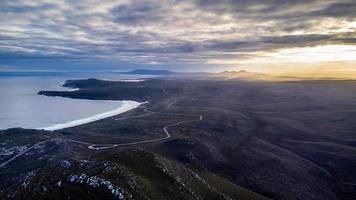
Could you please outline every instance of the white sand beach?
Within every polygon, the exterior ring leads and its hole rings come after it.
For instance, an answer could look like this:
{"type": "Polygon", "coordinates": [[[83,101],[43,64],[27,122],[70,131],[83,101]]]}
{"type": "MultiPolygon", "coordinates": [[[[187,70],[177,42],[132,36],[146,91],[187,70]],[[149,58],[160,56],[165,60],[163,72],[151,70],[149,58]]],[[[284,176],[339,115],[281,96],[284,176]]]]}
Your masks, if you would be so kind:
{"type": "Polygon", "coordinates": [[[146,103],[147,102],[142,102],[142,103],[134,101],[128,100],[124,100],[126,101],[120,101],[122,102],[122,106],[121,106],[116,109],[106,112],[94,115],[86,118],[75,120],[46,127],[41,128],[37,128],[37,129],[41,129],[51,131],[67,128],[76,126],[92,122],[99,120],[117,115],[128,111],[132,109],[136,108],[142,104],[146,103]]]}

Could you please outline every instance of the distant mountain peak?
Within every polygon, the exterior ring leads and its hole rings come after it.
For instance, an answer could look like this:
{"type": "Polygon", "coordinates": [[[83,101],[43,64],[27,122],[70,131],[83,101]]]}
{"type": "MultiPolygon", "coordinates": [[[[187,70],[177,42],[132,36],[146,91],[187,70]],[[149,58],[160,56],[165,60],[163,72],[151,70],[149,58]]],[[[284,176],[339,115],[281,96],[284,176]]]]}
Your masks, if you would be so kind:
{"type": "Polygon", "coordinates": [[[174,74],[176,73],[168,70],[159,70],[143,69],[135,69],[137,70],[133,70],[128,72],[124,72],[124,74],[136,74],[153,75],[167,75],[174,74]]]}
{"type": "Polygon", "coordinates": [[[249,72],[245,70],[241,70],[237,71],[231,70],[233,71],[224,71],[220,73],[223,74],[255,74],[253,72],[249,72]]]}

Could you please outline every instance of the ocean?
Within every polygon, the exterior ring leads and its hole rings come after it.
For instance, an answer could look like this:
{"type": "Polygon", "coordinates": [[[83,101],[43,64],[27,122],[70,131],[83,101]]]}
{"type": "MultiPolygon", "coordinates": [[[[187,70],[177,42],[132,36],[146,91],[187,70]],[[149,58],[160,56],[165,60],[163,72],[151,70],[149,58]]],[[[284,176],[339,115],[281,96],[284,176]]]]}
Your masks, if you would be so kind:
{"type": "MultiPolygon", "coordinates": [[[[87,122],[95,120],[96,116],[109,116],[116,111],[125,111],[124,106],[128,106],[128,102],[120,101],[90,100],[73,99],[60,97],[48,97],[36,94],[41,90],[70,90],[70,88],[64,88],[60,87],[66,80],[94,78],[115,80],[144,78],[145,77],[134,75],[129,75],[109,73],[93,73],[39,72],[0,72],[0,129],[5,129],[18,127],[25,128],[41,129],[44,128],[49,130],[54,129],[48,127],[66,127],[81,124],[87,120],[87,122]]],[[[136,104],[129,102],[131,106],[136,104]]]]}

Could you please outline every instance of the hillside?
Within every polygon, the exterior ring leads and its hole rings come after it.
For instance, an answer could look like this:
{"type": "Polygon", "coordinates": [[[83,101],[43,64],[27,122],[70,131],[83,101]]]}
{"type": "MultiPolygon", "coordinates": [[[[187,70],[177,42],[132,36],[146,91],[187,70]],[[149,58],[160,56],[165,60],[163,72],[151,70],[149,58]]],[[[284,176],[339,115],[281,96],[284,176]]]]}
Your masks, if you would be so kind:
{"type": "Polygon", "coordinates": [[[65,84],[70,87],[79,87],[79,91],[65,92],[43,91],[42,95],[53,95],[73,98],[108,99],[116,100],[123,99],[149,100],[149,103],[127,113],[79,126],[53,132],[13,129],[1,132],[0,144],[2,165],[0,172],[2,193],[6,198],[39,199],[76,197],[80,194],[88,199],[97,199],[101,196],[106,199],[119,198],[106,188],[113,188],[128,199],[214,199],[278,199],[351,200],[356,194],[356,175],[354,170],[356,166],[355,109],[355,97],[356,81],[303,81],[269,82],[216,79],[182,79],[176,78],[171,80],[161,79],[150,79],[137,83],[93,80],[72,80],[65,84]],[[94,180],[100,183],[98,187],[94,188],[87,184],[94,180]],[[115,167],[121,170],[105,171],[108,166],[115,167]],[[60,181],[64,184],[60,187],[55,186],[60,181]],[[22,188],[25,181],[26,188],[22,188]],[[6,162],[15,157],[11,162],[6,162]]]}

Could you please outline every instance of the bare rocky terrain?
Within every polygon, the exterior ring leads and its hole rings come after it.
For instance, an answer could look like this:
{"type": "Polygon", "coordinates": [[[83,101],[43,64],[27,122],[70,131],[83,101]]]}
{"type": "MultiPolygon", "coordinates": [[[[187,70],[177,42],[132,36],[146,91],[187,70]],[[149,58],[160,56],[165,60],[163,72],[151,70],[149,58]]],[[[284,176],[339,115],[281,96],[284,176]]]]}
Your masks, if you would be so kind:
{"type": "Polygon", "coordinates": [[[35,130],[13,129],[0,131],[0,198],[5,199],[183,199],[277,199],[350,200],[356,198],[356,82],[337,80],[257,81],[234,79],[168,77],[170,78],[149,79],[142,82],[126,82],[104,81],[93,79],[67,81],[64,86],[80,89],[76,91],[39,91],[40,95],[87,99],[100,99],[150,101],[138,108],[123,114],[83,125],[52,132],[35,130]]]}

